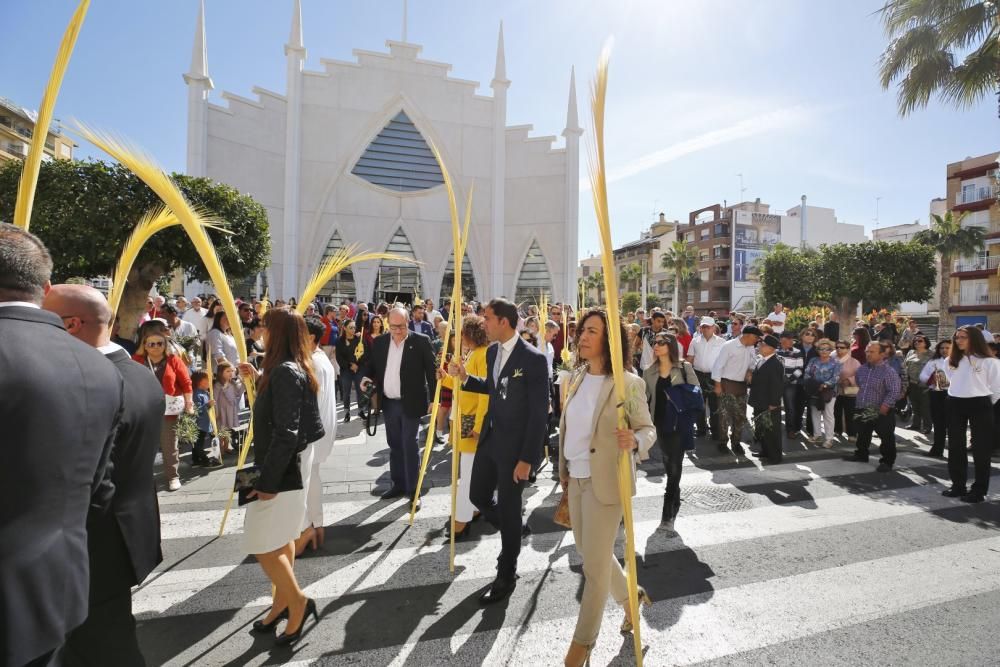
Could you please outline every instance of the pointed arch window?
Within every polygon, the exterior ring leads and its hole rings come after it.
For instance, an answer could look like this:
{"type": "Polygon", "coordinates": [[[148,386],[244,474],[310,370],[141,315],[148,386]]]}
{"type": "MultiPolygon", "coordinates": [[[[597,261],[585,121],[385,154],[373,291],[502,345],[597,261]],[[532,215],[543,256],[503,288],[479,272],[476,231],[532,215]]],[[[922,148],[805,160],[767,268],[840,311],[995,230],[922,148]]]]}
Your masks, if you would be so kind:
{"type": "MultiPolygon", "coordinates": [[[[390,303],[397,300],[403,303],[413,303],[415,298],[421,298],[422,290],[419,267],[412,264],[397,261],[383,260],[379,267],[376,289],[378,298],[383,299],[390,303]]],[[[389,242],[386,252],[417,261],[417,257],[411,244],[401,226],[389,242]]]]}
{"type": "Polygon", "coordinates": [[[353,174],[381,187],[404,192],[424,190],[442,184],[444,180],[440,167],[425,139],[404,111],[400,111],[372,141],[352,170],[353,174]]]}
{"type": "MultiPolygon", "coordinates": [[[[461,272],[462,278],[462,291],[463,299],[467,301],[476,300],[478,292],[476,288],[475,279],[470,260],[467,253],[463,259],[461,272]]],[[[451,298],[454,285],[455,272],[454,269],[454,250],[453,250],[446,266],[443,277],[440,296],[438,302],[440,304],[451,298]]]]}
{"type": "Polygon", "coordinates": [[[515,292],[515,302],[529,301],[534,302],[539,298],[540,291],[552,295],[552,282],[546,260],[536,240],[534,240],[530,247],[522,265],[515,292]]]}
{"type": "MultiPolygon", "coordinates": [[[[317,297],[322,303],[340,303],[343,299],[356,298],[356,288],[353,274],[350,269],[345,269],[339,273],[320,290],[317,297]]],[[[325,263],[328,259],[345,247],[339,232],[335,230],[324,252],[321,263],[325,263]]]]}

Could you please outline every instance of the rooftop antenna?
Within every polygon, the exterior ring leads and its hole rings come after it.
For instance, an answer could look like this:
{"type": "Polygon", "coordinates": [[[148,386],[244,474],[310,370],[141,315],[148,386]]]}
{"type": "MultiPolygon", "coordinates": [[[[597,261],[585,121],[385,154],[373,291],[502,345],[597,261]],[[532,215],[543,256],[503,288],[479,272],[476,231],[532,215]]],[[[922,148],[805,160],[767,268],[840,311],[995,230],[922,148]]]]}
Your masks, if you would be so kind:
{"type": "Polygon", "coordinates": [[[879,202],[882,197],[878,195],[875,199],[875,207],[874,228],[876,232],[879,227],[879,202]]]}
{"type": "Polygon", "coordinates": [[[744,186],[744,175],[741,173],[737,174],[740,181],[740,195],[738,203],[742,203],[745,199],[744,196],[746,189],[744,186]]]}
{"type": "Polygon", "coordinates": [[[408,0],[403,0],[402,28],[402,37],[401,41],[404,43],[407,43],[407,34],[408,12],[408,0]]]}

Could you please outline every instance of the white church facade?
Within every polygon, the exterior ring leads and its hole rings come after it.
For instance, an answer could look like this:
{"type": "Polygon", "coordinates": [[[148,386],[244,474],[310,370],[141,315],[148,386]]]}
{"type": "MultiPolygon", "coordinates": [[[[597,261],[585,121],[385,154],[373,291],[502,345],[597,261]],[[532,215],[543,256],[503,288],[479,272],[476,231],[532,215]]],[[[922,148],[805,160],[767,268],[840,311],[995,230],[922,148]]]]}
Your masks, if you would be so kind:
{"type": "Polygon", "coordinates": [[[490,96],[477,95],[478,82],[449,77],[450,65],[419,58],[421,46],[403,41],[387,41],[388,52],[353,50],[355,61],[321,60],[323,71],[306,71],[300,0],[293,0],[290,38],[284,49],[287,77],[284,94],[254,87],[255,100],[223,92],[224,106],[208,101],[214,83],[209,77],[203,4],[198,19],[190,71],[184,76],[188,89],[187,173],[224,182],[254,196],[268,211],[272,241],[272,261],[265,278],[272,298],[297,296],[322,260],[338,248],[354,244],[364,251],[389,251],[415,258],[417,265],[368,262],[343,273],[321,293],[326,300],[353,297],[361,300],[434,298],[450,295],[454,268],[448,200],[440,169],[428,145],[436,145],[456,185],[461,213],[469,190],[474,188],[472,226],[463,271],[466,298],[483,300],[502,295],[519,300],[537,300],[541,290],[553,301],[576,302],[580,141],[574,78],[570,75],[564,146],[555,147],[556,136],[529,137],[532,126],[507,126],[507,77],[501,24],[490,96]]]}

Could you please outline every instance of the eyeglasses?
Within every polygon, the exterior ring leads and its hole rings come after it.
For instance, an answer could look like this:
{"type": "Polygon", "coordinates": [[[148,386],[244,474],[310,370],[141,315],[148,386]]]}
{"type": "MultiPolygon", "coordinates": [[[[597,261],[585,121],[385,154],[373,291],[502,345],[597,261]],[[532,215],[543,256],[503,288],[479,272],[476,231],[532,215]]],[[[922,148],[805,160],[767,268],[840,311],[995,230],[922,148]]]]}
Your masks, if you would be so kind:
{"type": "Polygon", "coordinates": [[[840,345],[836,346],[836,349],[849,349],[848,346],[844,345],[840,345]]]}
{"type": "Polygon", "coordinates": [[[150,348],[156,348],[165,346],[165,342],[161,341],[145,341],[145,347],[150,348]]]}
{"type": "Polygon", "coordinates": [[[406,325],[393,325],[391,324],[387,326],[390,330],[399,331],[404,330],[406,329],[406,325]]]}
{"type": "Polygon", "coordinates": [[[834,349],[827,346],[822,346],[824,347],[820,347],[817,349],[821,352],[830,352],[834,349]]]}

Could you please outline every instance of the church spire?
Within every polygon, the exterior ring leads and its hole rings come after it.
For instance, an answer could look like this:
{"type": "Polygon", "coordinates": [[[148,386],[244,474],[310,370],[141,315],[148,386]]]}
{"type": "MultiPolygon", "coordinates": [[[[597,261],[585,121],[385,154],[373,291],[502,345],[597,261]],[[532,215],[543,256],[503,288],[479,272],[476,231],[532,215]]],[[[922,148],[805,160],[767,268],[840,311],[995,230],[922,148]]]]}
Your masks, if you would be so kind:
{"type": "Polygon", "coordinates": [[[501,20],[499,29],[494,80],[494,84],[499,83],[509,83],[506,74],[505,57],[503,31],[503,23],[501,20]]]}
{"type": "Polygon", "coordinates": [[[577,98],[575,82],[575,67],[571,67],[571,78],[570,83],[566,125],[564,135],[570,132],[577,132],[581,130],[578,119],[577,106],[577,98]]]}
{"type": "Polygon", "coordinates": [[[209,79],[207,61],[207,48],[205,30],[204,11],[204,0],[201,0],[199,12],[196,25],[195,37],[192,49],[192,56],[190,69],[185,78],[189,80],[200,79],[209,79]]]}
{"type": "Polygon", "coordinates": [[[285,46],[285,51],[286,55],[291,51],[305,51],[302,26],[301,0],[294,0],[293,5],[293,14],[290,32],[289,39],[285,46]]]}

